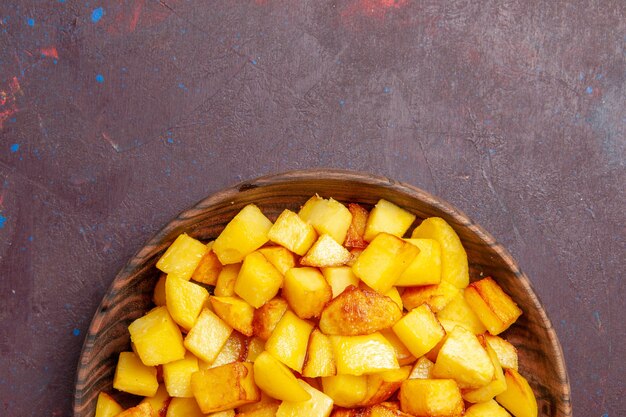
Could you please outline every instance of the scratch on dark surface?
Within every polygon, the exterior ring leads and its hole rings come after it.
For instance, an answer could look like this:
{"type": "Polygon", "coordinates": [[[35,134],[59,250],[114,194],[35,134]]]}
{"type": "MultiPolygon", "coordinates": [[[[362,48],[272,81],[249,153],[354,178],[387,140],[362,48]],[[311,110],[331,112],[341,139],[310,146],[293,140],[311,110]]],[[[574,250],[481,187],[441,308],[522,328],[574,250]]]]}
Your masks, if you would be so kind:
{"type": "Polygon", "coordinates": [[[437,182],[435,181],[435,177],[433,173],[432,167],[429,161],[426,153],[421,139],[417,137],[417,142],[425,161],[432,183],[436,187],[437,182]]]}
{"type": "Polygon", "coordinates": [[[110,137],[106,132],[102,132],[101,136],[115,151],[119,153],[123,152],[123,151],[117,143],[113,141],[110,137]]]}

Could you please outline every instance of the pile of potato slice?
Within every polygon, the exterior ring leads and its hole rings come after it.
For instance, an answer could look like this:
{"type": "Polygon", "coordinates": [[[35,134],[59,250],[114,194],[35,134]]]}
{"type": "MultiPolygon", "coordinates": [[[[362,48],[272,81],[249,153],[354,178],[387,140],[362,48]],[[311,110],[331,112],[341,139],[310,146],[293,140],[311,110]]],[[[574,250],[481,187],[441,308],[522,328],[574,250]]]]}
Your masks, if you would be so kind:
{"type": "Polygon", "coordinates": [[[527,380],[519,374],[516,348],[498,335],[514,323],[522,312],[491,277],[470,283],[466,253],[456,232],[441,218],[427,218],[412,230],[411,238],[404,238],[417,216],[382,198],[370,212],[359,204],[345,204],[315,195],[297,213],[285,209],[273,223],[254,204],[243,207],[215,240],[206,244],[181,233],[156,264],[163,273],[154,290],[155,308],[129,325],[133,351],[120,353],[113,384],[114,389],[145,397],[137,406],[125,410],[104,391],[98,398],[96,417],[236,417],[361,417],[414,416],[529,417],[537,417],[537,403],[527,380]]]}

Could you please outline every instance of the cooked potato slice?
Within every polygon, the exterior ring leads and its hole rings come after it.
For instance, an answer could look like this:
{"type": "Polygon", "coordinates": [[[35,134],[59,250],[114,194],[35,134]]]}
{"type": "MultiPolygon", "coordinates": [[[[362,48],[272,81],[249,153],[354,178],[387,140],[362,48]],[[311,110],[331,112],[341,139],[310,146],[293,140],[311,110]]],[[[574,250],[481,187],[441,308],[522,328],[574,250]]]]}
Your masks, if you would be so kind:
{"type": "Polygon", "coordinates": [[[280,404],[278,401],[274,404],[266,405],[266,406],[252,410],[248,411],[241,411],[236,414],[236,417],[275,417],[280,404]]]}
{"type": "Polygon", "coordinates": [[[265,341],[269,338],[277,324],[288,309],[288,304],[283,298],[277,297],[269,301],[255,311],[252,325],[254,335],[265,341]]]}
{"type": "Polygon", "coordinates": [[[274,297],[282,285],[283,281],[283,276],[259,251],[248,254],[245,258],[236,280],[234,289],[235,293],[255,308],[258,308],[274,297]]]}
{"type": "Polygon", "coordinates": [[[130,324],[129,329],[131,340],[142,362],[149,366],[157,365],[184,358],[185,351],[181,331],[170,315],[166,307],[162,306],[155,308],[144,316],[137,319],[130,324]]]}
{"type": "Polygon", "coordinates": [[[352,220],[352,215],[348,209],[341,203],[331,198],[327,200],[316,195],[310,198],[300,210],[298,214],[305,221],[314,227],[318,234],[329,234],[336,242],[343,243],[352,220]]]}
{"type": "Polygon", "coordinates": [[[166,417],[205,417],[198,405],[195,398],[172,398],[168,406],[166,417]]]}
{"type": "Polygon", "coordinates": [[[153,417],[153,409],[149,403],[143,403],[128,409],[117,415],[116,417],[153,417]]]}
{"type": "Polygon", "coordinates": [[[370,407],[349,409],[336,408],[331,415],[331,417],[413,417],[390,405],[392,403],[382,403],[370,407]]]}
{"type": "Polygon", "coordinates": [[[412,310],[394,324],[392,328],[394,332],[411,353],[416,357],[421,357],[429,351],[439,343],[445,335],[445,331],[427,304],[424,304],[412,310]]]}
{"type": "Polygon", "coordinates": [[[393,346],[379,333],[374,333],[369,335],[355,336],[330,336],[331,341],[338,374],[359,375],[374,373],[389,370],[398,369],[399,367],[393,346]]]}
{"type": "Polygon", "coordinates": [[[168,393],[172,397],[176,397],[189,398],[193,397],[190,384],[191,376],[193,373],[199,370],[197,358],[189,352],[187,352],[184,358],[180,360],[171,362],[163,365],[163,380],[168,393]]]}
{"type": "Polygon", "coordinates": [[[185,233],[181,233],[176,239],[168,248],[156,264],[157,268],[166,273],[175,275],[182,279],[189,280],[203,256],[208,250],[205,244],[189,236],[185,233]]]}
{"type": "Polygon", "coordinates": [[[253,332],[253,329],[252,325],[255,309],[245,301],[237,297],[221,297],[211,296],[210,299],[213,310],[216,314],[219,317],[230,326],[241,333],[247,336],[252,336],[253,332]]]}
{"type": "Polygon", "coordinates": [[[492,381],[483,387],[471,390],[463,390],[462,394],[465,401],[473,403],[480,403],[488,401],[505,391],[507,387],[505,377],[495,351],[485,342],[484,345],[494,367],[494,377],[492,381]]]}
{"type": "Polygon", "coordinates": [[[425,303],[429,305],[432,311],[436,313],[442,310],[453,299],[460,293],[460,290],[448,282],[442,282],[437,285],[432,285],[406,288],[402,295],[402,300],[406,309],[411,310],[425,303]]]}
{"type": "Polygon", "coordinates": [[[397,287],[393,286],[390,290],[383,294],[386,296],[392,299],[398,306],[401,312],[404,308],[402,300],[401,295],[397,287]]]}
{"type": "Polygon", "coordinates": [[[501,288],[491,277],[486,277],[469,285],[465,292],[465,299],[469,305],[487,329],[492,335],[496,335],[502,332],[512,325],[522,313],[516,303],[501,288]]]}
{"type": "Polygon", "coordinates": [[[451,226],[443,219],[437,217],[433,217],[424,220],[419,226],[415,228],[412,234],[411,238],[425,238],[437,240],[441,246],[441,280],[449,283],[459,288],[465,288],[469,283],[469,271],[467,255],[459,237],[451,226]]]}
{"type": "Polygon", "coordinates": [[[372,210],[368,218],[364,238],[367,241],[371,242],[379,233],[384,232],[398,237],[402,237],[412,224],[416,217],[415,215],[382,198],[372,210]]]}
{"type": "Polygon", "coordinates": [[[241,359],[250,362],[254,362],[259,355],[265,350],[265,341],[264,341],[258,337],[252,337],[247,339],[246,343],[246,347],[245,358],[241,359]]]}
{"type": "Polygon", "coordinates": [[[209,293],[204,287],[189,281],[184,280],[172,275],[168,275],[165,284],[167,308],[173,320],[187,331],[192,328],[196,320],[209,297],[209,293]]]}
{"type": "Polygon", "coordinates": [[[307,351],[308,341],[313,328],[312,324],[299,318],[295,314],[288,310],[282,317],[276,326],[272,334],[266,343],[265,349],[276,358],[289,367],[297,372],[301,373],[307,351]]]}
{"type": "Polygon", "coordinates": [[[344,335],[349,336],[370,334],[382,329],[389,328],[402,317],[402,312],[395,302],[390,298],[371,290],[350,286],[334,299],[328,303],[322,312],[319,325],[323,333],[330,335],[344,335]]]}
{"type": "Polygon", "coordinates": [[[260,400],[260,393],[259,389],[254,382],[253,369],[253,364],[246,362],[235,362],[229,364],[214,368],[199,371],[193,374],[191,378],[191,385],[194,396],[200,408],[203,413],[210,413],[222,411],[238,407],[244,404],[255,402],[260,400]]]}
{"type": "Polygon", "coordinates": [[[236,331],[233,331],[229,337],[214,361],[210,364],[203,362],[200,363],[200,369],[205,369],[217,367],[238,361],[242,362],[247,355],[247,341],[243,335],[236,331]]]}
{"type": "Polygon", "coordinates": [[[225,344],[231,334],[233,329],[209,309],[205,308],[199,316],[194,326],[187,335],[184,341],[184,346],[198,358],[207,363],[213,363],[225,344]]]}
{"type": "Polygon", "coordinates": [[[231,410],[227,410],[214,413],[211,413],[203,417],[235,417],[236,414],[234,409],[229,409],[231,410]]]}
{"type": "Polygon", "coordinates": [[[333,403],[332,399],[320,391],[312,387],[302,380],[298,380],[298,382],[304,390],[310,394],[311,398],[305,401],[292,402],[290,401],[283,401],[276,412],[276,417],[328,417],[332,411],[333,403]]]}
{"type": "Polygon", "coordinates": [[[448,379],[409,379],[402,383],[399,394],[401,410],[409,414],[416,416],[449,417],[458,417],[463,415],[464,409],[464,405],[459,388],[454,380],[448,379]]]}
{"type": "Polygon", "coordinates": [[[428,357],[423,356],[416,361],[409,375],[408,379],[432,379],[432,368],[434,367],[434,363],[427,358],[428,357]]]}
{"type": "Polygon", "coordinates": [[[344,247],[333,239],[330,235],[324,234],[319,237],[303,258],[300,259],[300,264],[304,266],[323,267],[335,267],[345,265],[352,257],[349,251],[344,247]]]}
{"type": "Polygon", "coordinates": [[[413,363],[416,359],[402,342],[393,331],[391,328],[387,328],[380,331],[380,332],[390,343],[394,348],[398,362],[402,366],[407,365],[413,363]]]}
{"type": "Polygon", "coordinates": [[[120,352],[119,357],[114,376],[113,387],[118,390],[141,396],[154,396],[159,386],[157,379],[157,372],[155,367],[144,365],[138,356],[133,352],[120,352]]]}
{"type": "Polygon", "coordinates": [[[352,220],[347,232],[346,239],[345,237],[344,245],[349,248],[364,248],[368,245],[364,238],[368,216],[369,216],[369,212],[359,204],[353,203],[348,204],[348,209],[352,215],[352,220]]]}
{"type": "Polygon", "coordinates": [[[153,292],[153,296],[152,300],[156,306],[165,306],[166,304],[165,281],[168,274],[162,273],[159,278],[156,284],[153,292]]]}
{"type": "Polygon", "coordinates": [[[310,267],[303,267],[299,268],[292,268],[286,273],[283,286],[282,295],[286,300],[293,311],[301,318],[306,319],[314,317],[319,317],[325,305],[332,297],[332,290],[318,269],[310,267]]]}
{"type": "Polygon", "coordinates": [[[235,295],[234,287],[241,268],[242,264],[238,263],[224,266],[218,276],[215,288],[214,289],[214,294],[217,296],[231,296],[235,295]]]}
{"type": "Polygon", "coordinates": [[[268,233],[269,240],[286,248],[300,256],[304,255],[314,243],[317,237],[317,233],[313,227],[302,219],[295,213],[286,208],[279,216],[268,233]]]}
{"type": "Polygon", "coordinates": [[[404,271],[410,264],[419,252],[419,248],[393,235],[382,232],[378,234],[359,256],[352,267],[355,275],[371,288],[383,294],[389,290],[404,271]]]}
{"type": "Polygon", "coordinates": [[[214,242],[210,242],[206,245],[208,250],[201,259],[191,277],[195,281],[210,285],[215,285],[220,272],[223,267],[217,256],[212,249],[212,247],[214,242]]]}
{"type": "Polygon", "coordinates": [[[96,406],[95,417],[114,417],[121,413],[123,409],[110,395],[104,392],[100,392],[97,401],[96,406]]]}
{"type": "Polygon", "coordinates": [[[440,321],[445,320],[452,321],[460,325],[461,325],[475,334],[481,334],[485,332],[486,328],[471,308],[465,299],[462,292],[457,292],[446,306],[437,313],[437,317],[440,321]]]}
{"type": "Polygon", "coordinates": [[[461,388],[479,388],[488,384],[493,379],[495,370],[490,358],[485,349],[474,334],[460,326],[456,326],[447,336],[438,354],[433,371],[433,376],[437,378],[447,378],[454,379],[461,388]]]}
{"type": "Polygon", "coordinates": [[[333,355],[332,345],[328,336],[322,333],[319,329],[315,329],[311,334],[309,340],[306,357],[304,362],[302,374],[304,377],[313,378],[336,375],[336,368],[333,355]]]}
{"type": "Polygon", "coordinates": [[[212,249],[223,265],[241,262],[246,256],[262,246],[268,241],[268,233],[272,226],[272,222],[265,216],[257,206],[253,204],[249,204],[242,209],[226,226],[214,242],[212,249]]]}
{"type": "Polygon", "coordinates": [[[364,401],[368,393],[368,381],[366,375],[354,376],[356,375],[334,375],[336,376],[321,377],[323,392],[334,400],[334,404],[340,407],[356,407],[364,401]]]}
{"type": "Polygon", "coordinates": [[[537,417],[538,413],[538,409],[536,399],[532,389],[525,378],[513,369],[505,369],[505,376],[507,388],[504,392],[496,396],[496,401],[509,411],[514,417],[537,417]]]}
{"type": "Polygon", "coordinates": [[[281,246],[267,246],[259,249],[258,252],[262,253],[269,262],[284,276],[289,269],[295,267],[296,263],[295,255],[287,249],[281,246]]]}
{"type": "Polygon", "coordinates": [[[489,401],[476,404],[469,407],[466,411],[464,417],[511,417],[510,414],[495,401],[491,400],[489,401]]]}
{"type": "Polygon", "coordinates": [[[331,287],[333,299],[340,294],[350,285],[358,286],[359,278],[354,275],[350,266],[341,266],[337,267],[333,267],[321,268],[322,274],[331,287]]]}
{"type": "Polygon", "coordinates": [[[495,352],[502,367],[506,369],[511,369],[518,370],[518,359],[517,350],[514,345],[498,336],[494,336],[489,334],[484,334],[483,336],[486,342],[495,352]]]}
{"type": "Polygon", "coordinates": [[[394,285],[399,286],[416,286],[438,284],[441,282],[441,247],[438,241],[431,239],[406,239],[406,241],[418,247],[420,252],[400,276],[394,285]]]}
{"type": "Polygon", "coordinates": [[[254,379],[257,386],[268,395],[279,400],[288,401],[305,401],[311,398],[311,395],[298,383],[298,379],[294,376],[290,369],[283,364],[266,351],[260,354],[256,359],[254,363],[254,379]]]}
{"type": "Polygon", "coordinates": [[[381,372],[373,374],[367,376],[367,393],[364,399],[358,406],[371,406],[385,401],[391,397],[400,387],[403,381],[407,379],[411,370],[411,366],[407,366],[394,370],[381,372]]]}
{"type": "MultiPolygon", "coordinates": [[[[270,407],[274,407],[274,414],[280,403],[280,401],[273,398],[261,391],[261,399],[257,402],[251,403],[240,406],[236,408],[237,414],[238,417],[244,416],[248,417],[249,415],[258,416],[255,414],[246,414],[260,409],[270,407]]],[[[259,417],[261,416],[265,417],[265,414],[260,414],[259,417]]],[[[275,414],[271,415],[274,416],[275,414]]]]}
{"type": "Polygon", "coordinates": [[[161,384],[154,396],[144,398],[140,403],[149,403],[151,406],[156,416],[163,416],[167,413],[167,408],[170,402],[170,396],[167,391],[165,384],[161,384]]]}

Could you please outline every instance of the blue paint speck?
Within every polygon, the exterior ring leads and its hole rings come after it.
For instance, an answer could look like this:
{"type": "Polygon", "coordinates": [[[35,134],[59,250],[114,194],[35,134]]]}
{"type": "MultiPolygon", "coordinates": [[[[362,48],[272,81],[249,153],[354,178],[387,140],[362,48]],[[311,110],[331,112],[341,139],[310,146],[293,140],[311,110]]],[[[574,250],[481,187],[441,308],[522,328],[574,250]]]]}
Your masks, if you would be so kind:
{"type": "Polygon", "coordinates": [[[170,137],[171,138],[167,138],[167,143],[172,144],[174,143],[174,140],[170,137]]]}
{"type": "Polygon", "coordinates": [[[27,24],[32,27],[34,27],[35,23],[35,20],[32,18],[28,18],[27,20],[27,24]]]}
{"type": "Polygon", "coordinates": [[[31,234],[28,238],[28,241],[31,242],[35,239],[34,238],[31,234]]]}
{"type": "Polygon", "coordinates": [[[79,336],[80,334],[80,330],[78,328],[74,328],[72,332],[73,335],[75,336],[79,336]]]}
{"type": "Polygon", "coordinates": [[[257,65],[257,61],[254,59],[252,59],[251,62],[253,65],[257,65]]]}
{"type": "Polygon", "coordinates": [[[10,119],[9,119],[11,123],[15,123],[17,119],[14,117],[10,119]]]}
{"type": "Polygon", "coordinates": [[[178,84],[178,87],[181,89],[185,90],[186,89],[186,85],[185,87],[184,82],[183,84],[182,82],[178,84]]]}
{"type": "Polygon", "coordinates": [[[58,60],[57,59],[53,59],[53,63],[56,65],[58,62],[58,60]]]}
{"type": "Polygon", "coordinates": [[[4,228],[5,224],[7,220],[6,216],[0,215],[0,229],[4,228]]]}
{"type": "Polygon", "coordinates": [[[585,91],[586,91],[587,94],[592,94],[593,92],[593,88],[590,86],[588,86],[585,91]]]}
{"type": "Polygon", "coordinates": [[[17,143],[15,143],[11,145],[10,148],[11,153],[16,153],[19,149],[20,145],[17,143]]]}
{"type": "Polygon", "coordinates": [[[391,92],[391,88],[387,87],[384,87],[383,92],[386,93],[386,94],[391,92]]]}
{"type": "Polygon", "coordinates": [[[339,104],[342,108],[345,104],[345,101],[344,100],[340,100],[339,103],[339,104]]]}
{"type": "Polygon", "coordinates": [[[91,14],[91,19],[93,23],[96,23],[103,17],[104,13],[104,9],[101,7],[94,9],[91,14]]]}
{"type": "Polygon", "coordinates": [[[595,80],[601,80],[603,78],[603,74],[597,74],[595,78],[597,79],[595,80]]]}
{"type": "Polygon", "coordinates": [[[609,417],[609,415],[610,414],[606,413],[601,416],[603,417],[609,417]]]}
{"type": "Polygon", "coordinates": [[[64,3],[67,1],[65,0],[58,0],[59,3],[64,3]]]}
{"type": "Polygon", "coordinates": [[[102,74],[97,74],[95,78],[98,83],[102,83],[104,82],[104,78],[102,74]]]}

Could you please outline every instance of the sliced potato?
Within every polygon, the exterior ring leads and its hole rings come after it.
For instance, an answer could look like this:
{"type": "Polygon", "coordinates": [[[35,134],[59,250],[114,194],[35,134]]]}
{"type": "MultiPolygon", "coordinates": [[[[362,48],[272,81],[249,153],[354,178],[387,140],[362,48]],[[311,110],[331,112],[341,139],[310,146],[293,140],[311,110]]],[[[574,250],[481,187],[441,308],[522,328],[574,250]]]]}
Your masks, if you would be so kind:
{"type": "Polygon", "coordinates": [[[459,417],[463,415],[464,409],[464,405],[459,388],[454,380],[448,379],[408,379],[402,383],[399,395],[401,410],[409,414],[416,416],[449,417],[459,417]]]}
{"type": "Polygon", "coordinates": [[[336,367],[333,354],[332,345],[328,336],[322,333],[319,329],[315,329],[311,334],[309,340],[306,357],[304,362],[302,374],[304,377],[313,378],[336,375],[336,367]]]}
{"type": "Polygon", "coordinates": [[[386,200],[381,199],[372,210],[368,218],[364,235],[364,239],[370,242],[381,232],[387,233],[398,237],[402,237],[412,224],[416,217],[415,215],[386,200]]]}
{"type": "Polygon", "coordinates": [[[330,336],[338,374],[358,375],[369,374],[384,371],[398,369],[399,367],[393,346],[379,333],[374,333],[369,335],[353,336],[330,336]]]}
{"type": "Polygon", "coordinates": [[[311,398],[311,395],[303,388],[299,385],[298,380],[288,368],[268,352],[262,352],[256,359],[254,363],[254,379],[257,386],[269,396],[282,401],[305,401],[311,398]]]}
{"type": "Polygon", "coordinates": [[[95,417],[114,417],[121,413],[123,409],[110,395],[104,392],[100,392],[98,396],[96,406],[95,417]]]}
{"type": "Polygon", "coordinates": [[[242,209],[226,226],[214,242],[212,249],[223,265],[242,262],[246,256],[262,246],[268,241],[268,233],[272,226],[272,222],[266,217],[257,206],[253,204],[249,204],[242,209]]]}
{"type": "Polygon", "coordinates": [[[313,226],[302,220],[298,214],[286,209],[278,217],[268,233],[269,240],[280,245],[301,256],[305,254],[313,244],[317,238],[317,234],[313,226]]]}
{"type": "Polygon", "coordinates": [[[214,311],[218,317],[219,317],[230,326],[241,333],[247,336],[253,336],[253,326],[252,326],[255,310],[254,308],[245,301],[237,297],[221,297],[211,296],[210,301],[214,311]]]}
{"type": "Polygon", "coordinates": [[[286,300],[291,308],[300,318],[305,319],[319,317],[326,303],[332,299],[332,290],[318,269],[310,267],[291,268],[286,274],[283,287],[282,295],[286,300]]]}

